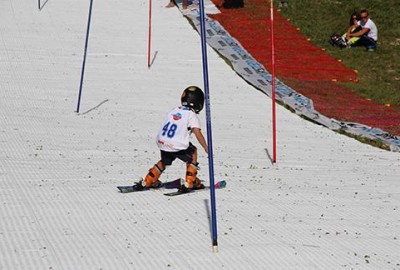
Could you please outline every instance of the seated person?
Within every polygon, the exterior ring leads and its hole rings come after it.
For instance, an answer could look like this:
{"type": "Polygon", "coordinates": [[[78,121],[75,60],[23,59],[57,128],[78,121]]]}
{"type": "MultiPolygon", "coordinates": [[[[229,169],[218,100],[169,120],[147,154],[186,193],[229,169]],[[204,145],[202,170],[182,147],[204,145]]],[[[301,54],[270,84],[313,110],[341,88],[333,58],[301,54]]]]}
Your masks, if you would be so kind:
{"type": "MultiPolygon", "coordinates": [[[[352,33],[354,33],[359,31],[362,29],[358,22],[360,20],[360,16],[358,12],[356,10],[351,16],[349,23],[349,27],[350,26],[348,30],[349,31],[352,33]]],[[[346,40],[346,46],[348,47],[352,45],[359,40],[359,37],[351,37],[350,39],[346,40]]],[[[347,32],[341,36],[345,39],[347,34],[347,32]]]]}
{"type": "Polygon", "coordinates": [[[357,32],[352,32],[351,29],[353,27],[349,27],[345,38],[347,42],[351,39],[355,37],[359,37],[359,39],[351,46],[364,46],[369,50],[374,50],[377,46],[378,32],[377,28],[375,24],[369,17],[368,11],[365,9],[360,11],[360,20],[357,24],[361,27],[361,30],[357,32]]]}
{"type": "Polygon", "coordinates": [[[368,11],[365,9],[360,12],[360,16],[353,14],[350,20],[350,26],[345,34],[341,36],[337,35],[332,35],[329,41],[333,46],[336,45],[342,48],[347,47],[349,48],[353,46],[365,46],[367,50],[374,50],[377,46],[377,41],[378,33],[377,28],[374,22],[369,18],[368,11]]]}
{"type": "MultiPolygon", "coordinates": [[[[351,45],[358,41],[359,37],[353,37],[346,41],[346,37],[347,33],[346,31],[342,36],[336,34],[331,36],[329,42],[332,46],[336,45],[342,48],[345,47],[351,47],[351,45]]],[[[358,12],[354,11],[350,17],[349,23],[349,27],[348,32],[349,30],[353,33],[357,32],[361,30],[361,26],[358,23],[359,19],[360,21],[360,16],[358,12]]]]}

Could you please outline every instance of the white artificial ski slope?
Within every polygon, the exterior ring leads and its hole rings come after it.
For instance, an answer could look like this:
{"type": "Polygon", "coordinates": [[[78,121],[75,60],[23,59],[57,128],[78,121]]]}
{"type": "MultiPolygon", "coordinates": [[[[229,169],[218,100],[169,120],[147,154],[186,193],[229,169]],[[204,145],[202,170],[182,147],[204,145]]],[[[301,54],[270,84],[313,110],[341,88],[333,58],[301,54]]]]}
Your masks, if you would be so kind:
{"type": "MultiPolygon", "coordinates": [[[[82,61],[89,1],[66,0],[48,0],[40,13],[34,0],[1,0],[0,8],[0,269],[261,269],[400,269],[400,154],[371,147],[306,121],[278,106],[278,152],[276,165],[271,165],[271,100],[240,79],[218,55],[209,49],[209,63],[215,174],[216,180],[228,180],[226,190],[217,190],[217,205],[219,253],[212,252],[209,212],[210,201],[208,191],[171,198],[162,195],[162,190],[134,194],[119,194],[115,186],[129,184],[143,175],[159,157],[154,138],[165,112],[179,103],[181,91],[188,85],[203,85],[200,42],[199,36],[176,8],[166,9],[167,0],[153,0],[153,38],[152,55],[156,55],[152,69],[147,69],[148,0],[111,0],[94,2],[86,71],[80,114],[75,113],[82,61]]],[[[162,181],[183,176],[186,167],[178,161],[162,175],[162,181]]],[[[200,149],[201,178],[208,179],[207,157],[200,149]]],[[[205,115],[201,112],[202,122],[205,127],[205,115]]]]}

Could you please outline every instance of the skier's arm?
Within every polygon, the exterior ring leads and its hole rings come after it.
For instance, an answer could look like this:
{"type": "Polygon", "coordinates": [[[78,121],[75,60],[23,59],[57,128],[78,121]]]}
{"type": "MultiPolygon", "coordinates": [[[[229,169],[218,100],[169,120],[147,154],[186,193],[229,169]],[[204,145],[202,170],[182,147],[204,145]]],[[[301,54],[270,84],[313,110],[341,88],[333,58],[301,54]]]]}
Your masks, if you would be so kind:
{"type": "Polygon", "coordinates": [[[202,133],[200,128],[192,128],[192,132],[195,134],[196,138],[200,144],[203,148],[206,153],[208,153],[208,148],[207,143],[202,133]]]}

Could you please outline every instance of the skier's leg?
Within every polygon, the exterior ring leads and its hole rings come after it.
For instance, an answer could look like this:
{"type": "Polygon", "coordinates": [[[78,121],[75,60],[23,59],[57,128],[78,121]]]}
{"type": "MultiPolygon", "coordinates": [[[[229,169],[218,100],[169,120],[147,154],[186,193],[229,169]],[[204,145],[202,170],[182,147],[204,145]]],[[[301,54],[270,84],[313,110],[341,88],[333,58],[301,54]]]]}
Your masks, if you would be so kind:
{"type": "Polygon", "coordinates": [[[203,187],[201,183],[200,179],[197,178],[198,163],[197,160],[197,148],[191,143],[190,143],[188,148],[175,153],[175,157],[181,160],[187,164],[186,174],[185,179],[186,182],[184,186],[187,188],[192,189],[198,189],[203,187]]]}
{"type": "Polygon", "coordinates": [[[192,157],[190,161],[188,162],[187,163],[186,175],[185,180],[186,180],[186,184],[185,186],[190,189],[198,189],[203,187],[202,183],[201,185],[201,181],[197,176],[198,167],[197,156],[197,149],[195,149],[192,154],[192,157]]]}
{"type": "Polygon", "coordinates": [[[149,170],[148,174],[145,176],[144,181],[144,186],[149,187],[150,187],[157,182],[159,178],[163,171],[165,170],[165,166],[161,160],[160,160],[151,168],[149,170]]]}
{"type": "Polygon", "coordinates": [[[172,163],[176,158],[174,153],[172,152],[168,152],[160,150],[161,156],[161,160],[160,160],[151,168],[150,168],[148,173],[145,177],[143,183],[142,181],[143,186],[150,187],[157,187],[161,184],[158,180],[163,171],[165,170],[167,166],[171,165],[172,163]]]}
{"type": "Polygon", "coordinates": [[[197,178],[197,164],[189,163],[187,163],[186,176],[185,178],[186,182],[186,187],[191,189],[194,187],[194,183],[197,178]]]}

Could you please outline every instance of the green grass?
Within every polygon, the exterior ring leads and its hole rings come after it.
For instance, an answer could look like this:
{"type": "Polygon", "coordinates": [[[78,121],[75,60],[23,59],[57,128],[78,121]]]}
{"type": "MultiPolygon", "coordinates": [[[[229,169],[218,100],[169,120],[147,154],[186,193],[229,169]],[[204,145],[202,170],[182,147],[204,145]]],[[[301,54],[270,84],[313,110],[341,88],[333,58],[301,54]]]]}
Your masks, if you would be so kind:
{"type": "MultiPolygon", "coordinates": [[[[327,53],[337,59],[341,59],[346,66],[350,68],[358,71],[358,83],[351,82],[342,84],[347,88],[366,98],[370,98],[375,101],[382,104],[389,104],[400,108],[400,0],[288,0],[289,4],[287,8],[281,8],[281,12],[285,17],[289,18],[294,25],[300,28],[303,35],[311,39],[314,44],[322,48],[325,48],[327,53]],[[370,18],[376,23],[378,30],[378,49],[373,52],[368,52],[362,47],[347,49],[340,49],[337,47],[332,47],[328,42],[329,36],[334,33],[342,34],[347,30],[349,18],[354,9],[359,10],[365,8],[369,10],[370,18]]],[[[273,4],[278,5],[279,0],[276,0],[273,4]]]]}

